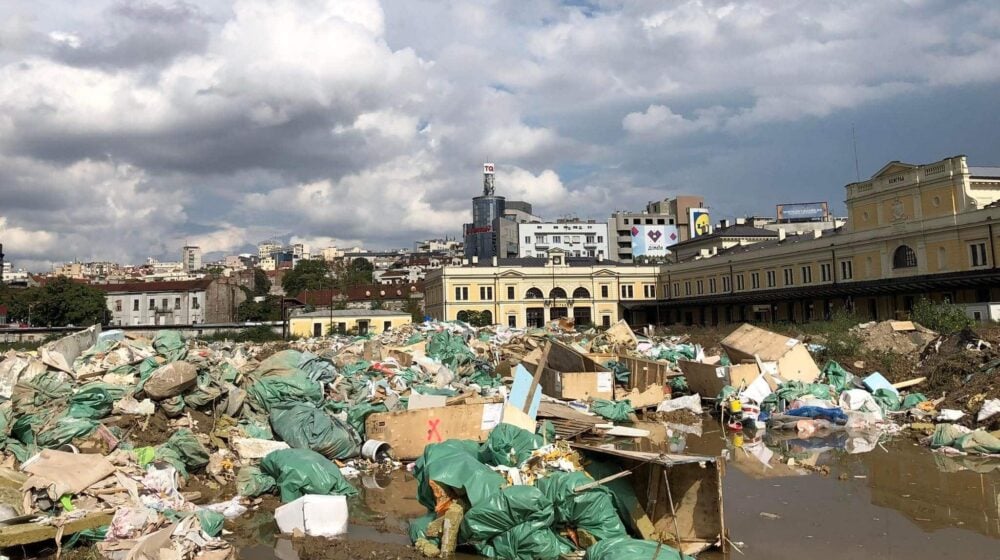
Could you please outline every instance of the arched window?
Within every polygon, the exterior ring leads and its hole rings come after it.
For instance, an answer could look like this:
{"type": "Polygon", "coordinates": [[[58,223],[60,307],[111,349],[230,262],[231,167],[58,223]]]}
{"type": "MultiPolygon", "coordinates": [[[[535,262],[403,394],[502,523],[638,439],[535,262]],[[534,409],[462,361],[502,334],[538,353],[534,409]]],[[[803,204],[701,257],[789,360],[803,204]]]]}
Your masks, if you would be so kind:
{"type": "Polygon", "coordinates": [[[543,294],[541,290],[537,288],[530,288],[525,295],[525,299],[543,299],[543,294]]]}
{"type": "Polygon", "coordinates": [[[480,320],[481,326],[489,326],[493,325],[493,320],[491,311],[485,310],[480,312],[480,320]]]}
{"type": "Polygon", "coordinates": [[[555,287],[550,290],[549,295],[549,299],[566,299],[567,297],[566,291],[560,287],[555,287]]]}
{"type": "Polygon", "coordinates": [[[458,321],[465,322],[467,323],[469,320],[469,315],[468,311],[464,310],[462,310],[457,313],[457,317],[456,317],[458,321]]]}
{"type": "Polygon", "coordinates": [[[573,299],[590,299],[590,293],[586,288],[582,287],[577,287],[573,292],[573,299]]]}
{"type": "Polygon", "coordinates": [[[909,247],[905,245],[900,245],[895,251],[893,257],[893,269],[917,267],[917,258],[915,252],[909,247]]]}

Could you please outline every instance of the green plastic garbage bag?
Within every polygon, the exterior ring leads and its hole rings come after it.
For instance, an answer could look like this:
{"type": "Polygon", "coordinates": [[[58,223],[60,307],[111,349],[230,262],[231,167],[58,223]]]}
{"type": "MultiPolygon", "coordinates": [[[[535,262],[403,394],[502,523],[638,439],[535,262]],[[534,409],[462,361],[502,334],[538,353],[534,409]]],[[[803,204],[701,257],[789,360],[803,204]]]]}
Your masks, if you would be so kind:
{"type": "Polygon", "coordinates": [[[95,420],[108,416],[112,411],[114,401],[118,400],[124,397],[126,390],[122,387],[99,382],[85,385],[70,397],[67,415],[71,417],[95,420]]]}
{"type": "Polygon", "coordinates": [[[276,480],[271,476],[262,472],[260,468],[256,466],[246,466],[238,470],[236,479],[237,491],[240,496],[255,497],[273,491],[277,484],[276,480]]]}
{"type": "Polygon", "coordinates": [[[16,382],[12,395],[13,409],[17,415],[34,413],[46,407],[55,400],[68,399],[72,394],[72,387],[70,383],[63,380],[64,374],[48,371],[38,375],[30,380],[16,382]]]}
{"type": "Polygon", "coordinates": [[[182,360],[187,356],[187,349],[181,334],[177,331],[159,330],[155,335],[152,343],[154,348],[158,354],[166,358],[167,363],[182,360]]]}
{"type": "Polygon", "coordinates": [[[64,416],[51,425],[45,427],[36,435],[34,443],[41,448],[55,448],[71,442],[75,439],[87,437],[97,429],[98,423],[90,419],[64,416]]]}
{"type": "Polygon", "coordinates": [[[593,399],[590,405],[590,411],[612,422],[628,422],[633,409],[629,400],[618,401],[614,401],[603,399],[593,399]]]}
{"type": "Polygon", "coordinates": [[[347,415],[347,419],[348,423],[363,440],[366,439],[365,421],[370,414],[386,412],[389,410],[384,403],[373,403],[363,402],[349,408],[347,415]]]}
{"type": "Polygon", "coordinates": [[[980,429],[970,432],[952,424],[938,424],[932,436],[930,445],[932,449],[944,447],[950,447],[967,453],[990,454],[1000,453],[1000,438],[996,437],[996,432],[990,433],[980,429]]]}
{"type": "Polygon", "coordinates": [[[543,444],[542,437],[521,428],[508,424],[500,424],[492,430],[487,439],[482,445],[478,454],[480,462],[492,466],[507,466],[511,467],[518,466],[530,457],[533,450],[540,448],[543,444]]]}
{"type": "Polygon", "coordinates": [[[647,540],[640,540],[625,536],[600,541],[588,548],[583,560],[618,560],[627,559],[660,560],[691,560],[689,556],[683,555],[675,549],[667,545],[660,545],[657,541],[647,540]]]}
{"type": "Polygon", "coordinates": [[[332,381],[337,372],[336,368],[330,361],[308,352],[302,352],[290,349],[278,352],[263,360],[253,374],[255,378],[260,379],[273,376],[289,376],[300,372],[305,374],[311,381],[327,382],[332,381]]]}
{"type": "Polygon", "coordinates": [[[900,409],[901,404],[901,400],[898,394],[885,388],[881,388],[872,393],[872,396],[882,409],[888,411],[896,411],[900,409]]]}
{"type": "Polygon", "coordinates": [[[854,376],[846,370],[836,361],[829,361],[824,367],[822,371],[824,377],[827,383],[833,387],[835,393],[839,393],[851,388],[851,381],[854,376]]]}
{"type": "Polygon", "coordinates": [[[810,395],[819,399],[830,400],[832,396],[828,385],[805,383],[797,381],[790,381],[780,385],[775,392],[778,397],[786,402],[790,402],[806,395],[810,395]]]}
{"type": "Polygon", "coordinates": [[[627,536],[626,530],[615,509],[613,495],[605,486],[597,486],[582,492],[574,492],[575,488],[594,481],[582,472],[557,472],[538,481],[535,486],[554,504],[556,527],[568,526],[584,530],[598,539],[627,536]]]}
{"type": "Polygon", "coordinates": [[[188,469],[197,469],[209,464],[209,453],[189,429],[180,429],[173,433],[168,440],[156,448],[155,456],[157,460],[167,461],[185,477],[188,477],[188,469]]]}
{"type": "Polygon", "coordinates": [[[550,499],[535,487],[521,485],[506,487],[486,500],[474,503],[466,513],[460,529],[460,539],[473,545],[479,553],[490,558],[520,559],[543,558],[558,558],[563,551],[559,540],[550,528],[555,520],[554,507],[550,499]]]}
{"type": "Polygon", "coordinates": [[[544,444],[551,444],[555,443],[557,435],[556,433],[554,424],[549,420],[540,421],[536,434],[542,438],[544,444]]]}
{"type": "Polygon", "coordinates": [[[311,402],[319,405],[323,398],[322,386],[317,382],[308,379],[304,373],[298,372],[287,376],[271,376],[258,380],[249,387],[248,393],[251,398],[251,403],[255,408],[269,413],[271,408],[282,403],[311,402]]]}
{"type": "Polygon", "coordinates": [[[630,377],[630,372],[624,363],[614,360],[609,360],[604,365],[613,372],[617,383],[621,385],[627,385],[630,377]]]}
{"type": "Polygon", "coordinates": [[[436,502],[429,484],[431,481],[463,492],[473,505],[497,493],[506,483],[505,478],[482,463],[478,459],[479,445],[476,441],[462,440],[446,440],[445,442],[427,445],[422,456],[415,462],[414,475],[418,482],[417,497],[419,502],[430,510],[434,510],[436,502]]]}
{"type": "Polygon", "coordinates": [[[184,412],[186,405],[183,395],[176,395],[174,396],[163,400],[158,403],[160,407],[168,417],[173,418],[180,416],[184,412]]]}
{"type": "Polygon", "coordinates": [[[306,449],[284,449],[269,453],[261,462],[260,467],[262,472],[275,480],[283,502],[291,502],[306,494],[337,495],[354,496],[359,492],[347,482],[336,465],[316,452],[306,449]]]}
{"type": "Polygon", "coordinates": [[[915,407],[920,403],[929,400],[924,394],[920,393],[911,393],[904,398],[900,407],[901,410],[908,410],[915,407]]]}
{"type": "Polygon", "coordinates": [[[689,392],[689,387],[686,380],[685,376],[681,375],[672,378],[668,380],[668,384],[671,388],[673,392],[689,392]]]}
{"type": "Polygon", "coordinates": [[[86,529],[70,535],[66,542],[62,544],[63,548],[71,548],[79,544],[84,544],[89,545],[97,542],[102,541],[106,538],[109,527],[107,524],[90,529],[86,529]]]}
{"type": "Polygon", "coordinates": [[[202,531],[212,537],[215,537],[221,534],[225,518],[223,514],[206,509],[201,509],[196,512],[202,531]]]}
{"type": "Polygon", "coordinates": [[[276,436],[293,448],[313,450],[330,459],[346,459],[358,456],[362,442],[356,432],[347,424],[332,417],[321,409],[311,404],[301,403],[277,406],[271,409],[270,423],[276,436]]]}
{"type": "Polygon", "coordinates": [[[196,386],[183,396],[185,405],[195,408],[202,408],[214,402],[222,397],[223,393],[223,389],[212,376],[206,373],[202,373],[198,375],[196,386]]]}
{"type": "Polygon", "coordinates": [[[447,331],[444,331],[431,336],[426,346],[426,355],[437,360],[446,365],[453,370],[456,370],[460,365],[471,362],[474,357],[473,352],[469,349],[464,340],[460,335],[454,335],[447,331]]]}

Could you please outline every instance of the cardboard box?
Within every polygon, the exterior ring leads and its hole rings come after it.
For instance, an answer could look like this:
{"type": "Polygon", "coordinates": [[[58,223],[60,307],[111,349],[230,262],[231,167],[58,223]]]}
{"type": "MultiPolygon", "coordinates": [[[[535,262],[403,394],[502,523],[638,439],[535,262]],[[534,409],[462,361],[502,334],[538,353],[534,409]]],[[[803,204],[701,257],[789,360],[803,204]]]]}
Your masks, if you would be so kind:
{"type": "Polygon", "coordinates": [[[744,324],[720,342],[733,364],[755,362],[758,358],[761,362],[774,364],[775,373],[784,381],[799,381],[812,384],[819,376],[821,372],[806,347],[797,340],[750,325],[744,324]]]}
{"type": "Polygon", "coordinates": [[[484,442],[492,429],[500,423],[503,411],[503,403],[476,403],[424,409],[371,414],[367,419],[365,425],[368,438],[387,442],[392,447],[395,458],[399,460],[412,460],[421,456],[427,444],[442,442],[449,439],[469,439],[484,442]]]}
{"type": "Polygon", "coordinates": [[[608,371],[600,372],[560,372],[546,369],[540,380],[543,393],[551,397],[564,400],[586,400],[590,398],[598,398],[612,400],[614,396],[614,374],[608,371]]]}
{"type": "Polygon", "coordinates": [[[756,364],[737,364],[729,366],[722,366],[718,364],[718,357],[712,357],[712,361],[698,362],[679,360],[678,364],[686,379],[688,387],[692,392],[708,398],[715,398],[725,385],[729,385],[738,388],[750,385],[761,373],[756,364]]]}

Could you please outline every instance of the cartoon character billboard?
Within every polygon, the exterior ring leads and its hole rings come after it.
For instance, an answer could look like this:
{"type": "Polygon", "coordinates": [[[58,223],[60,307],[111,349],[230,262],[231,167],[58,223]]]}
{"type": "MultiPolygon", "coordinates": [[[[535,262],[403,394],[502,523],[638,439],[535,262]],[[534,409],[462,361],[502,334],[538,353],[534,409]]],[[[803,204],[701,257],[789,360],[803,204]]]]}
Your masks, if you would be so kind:
{"type": "Polygon", "coordinates": [[[631,230],[632,238],[632,256],[637,257],[641,256],[662,257],[670,254],[668,248],[676,244],[679,240],[678,231],[676,225],[634,225],[631,230]]]}
{"type": "Polygon", "coordinates": [[[707,209],[701,208],[689,208],[689,228],[690,238],[694,238],[701,235],[705,235],[711,232],[711,223],[709,214],[707,209]]]}

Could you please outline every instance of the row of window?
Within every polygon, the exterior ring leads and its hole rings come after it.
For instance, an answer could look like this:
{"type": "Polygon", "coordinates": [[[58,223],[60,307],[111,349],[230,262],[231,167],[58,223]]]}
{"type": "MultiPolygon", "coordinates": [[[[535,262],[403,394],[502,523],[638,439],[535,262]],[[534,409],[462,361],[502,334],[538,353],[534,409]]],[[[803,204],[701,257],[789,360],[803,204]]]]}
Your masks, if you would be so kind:
{"type": "MultiPolygon", "coordinates": [[[[148,298],[148,310],[153,311],[157,310],[155,298],[148,298]]],[[[173,310],[181,310],[181,297],[174,297],[173,310]]],[[[115,299],[115,311],[119,312],[123,311],[123,301],[120,299],[115,299]]],[[[160,310],[165,310],[169,309],[169,298],[162,298],[161,303],[160,310]]],[[[191,307],[194,309],[199,309],[200,307],[197,297],[191,297],[191,307]]],[[[132,311],[140,311],[140,299],[134,299],[132,311]]]]}
{"type": "MultiPolygon", "coordinates": [[[[692,286],[692,281],[684,281],[683,286],[683,295],[705,295],[705,284],[703,280],[696,280],[692,286]]],[[[853,266],[850,260],[841,261],[841,279],[848,280],[853,279],[853,266]]],[[[832,282],[832,264],[823,262],[820,266],[821,282],[832,282]]],[[[813,282],[813,268],[807,265],[800,268],[800,279],[803,284],[809,284],[813,282]]],[[[783,270],[783,286],[795,286],[794,268],[786,266],[783,270]]],[[[771,288],[777,287],[777,273],[774,269],[765,272],[766,287],[771,288]]],[[[749,275],[751,289],[761,289],[761,273],[752,271],[749,275]]],[[[734,275],[736,291],[746,290],[745,275],[741,273],[734,275]]],[[[722,293],[732,292],[731,280],[729,276],[722,276],[722,293]]],[[[716,294],[718,285],[716,278],[709,278],[707,283],[708,289],[708,294],[716,294]]],[[[681,282],[673,282],[673,294],[681,295],[681,282]]]]}
{"type": "MultiPolygon", "coordinates": [[[[469,286],[455,286],[454,291],[455,301],[469,301],[469,286]]],[[[493,286],[479,286],[479,299],[483,301],[492,301],[494,297],[493,286]]],[[[634,286],[630,284],[622,284],[620,288],[620,298],[625,299],[634,299],[634,286]]],[[[551,299],[568,299],[567,293],[562,287],[555,287],[550,290],[547,297],[551,299]]],[[[546,297],[541,289],[532,287],[525,292],[524,299],[542,299],[546,297]]],[[[585,287],[577,287],[572,294],[572,299],[591,299],[591,294],[585,287]]],[[[654,299],[656,295],[656,284],[643,284],[643,297],[647,299],[654,299]]],[[[515,286],[507,286],[506,291],[506,300],[517,300],[515,286]]],[[[608,298],[610,290],[608,284],[600,285],[601,298],[608,298]]]]}
{"type": "Polygon", "coordinates": [[[630,218],[624,218],[622,223],[627,224],[631,223],[635,225],[639,225],[644,224],[649,225],[653,225],[655,220],[655,224],[660,225],[670,224],[673,225],[676,221],[672,218],[668,219],[660,218],[633,218],[630,223],[630,218]]]}
{"type": "MultiPolygon", "coordinates": [[[[553,235],[551,239],[552,243],[580,243],[582,238],[584,238],[582,241],[588,243],[602,243],[604,242],[604,237],[599,235],[588,235],[584,236],[578,235],[553,235]]],[[[545,234],[535,234],[534,239],[534,243],[548,243],[548,236],[545,234]]],[[[531,236],[525,236],[524,240],[527,245],[533,242],[531,236]]]]}

